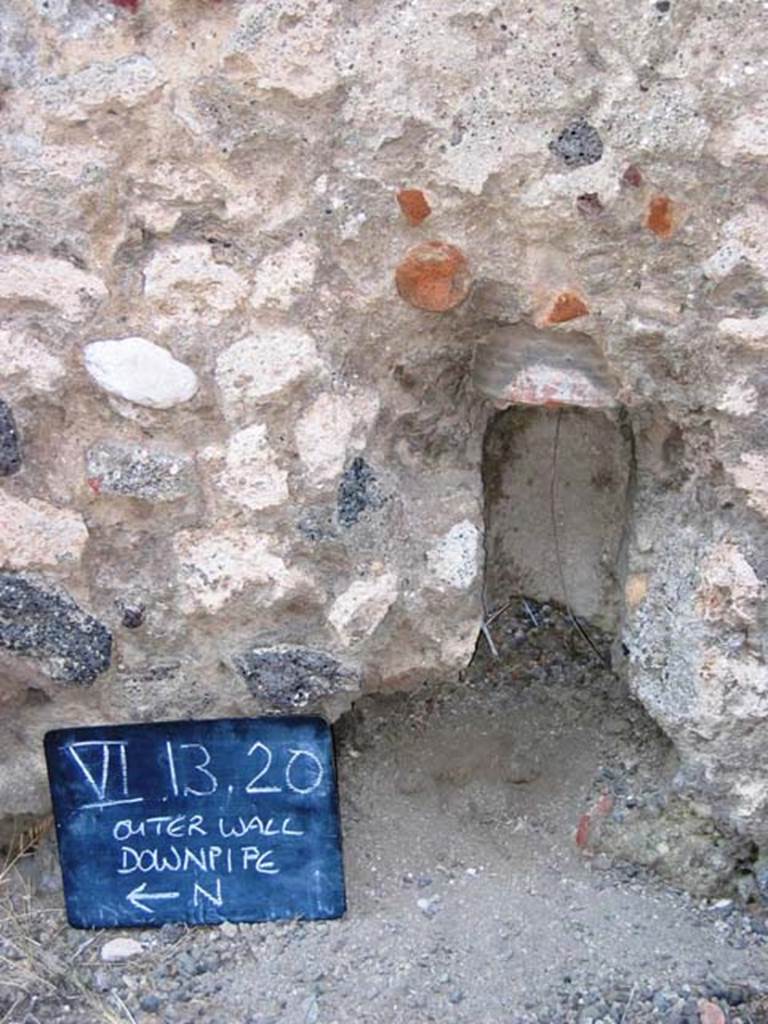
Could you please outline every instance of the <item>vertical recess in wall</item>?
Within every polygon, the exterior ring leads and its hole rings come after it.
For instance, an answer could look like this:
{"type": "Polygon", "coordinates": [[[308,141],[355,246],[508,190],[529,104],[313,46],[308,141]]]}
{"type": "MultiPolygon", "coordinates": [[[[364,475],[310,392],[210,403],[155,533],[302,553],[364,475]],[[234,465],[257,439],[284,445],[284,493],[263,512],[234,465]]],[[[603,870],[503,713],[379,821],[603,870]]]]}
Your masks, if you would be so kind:
{"type": "Polygon", "coordinates": [[[488,425],[484,445],[483,467],[486,527],[486,595],[489,607],[499,606],[513,595],[526,595],[541,601],[567,602],[576,616],[610,631],[617,627],[620,611],[619,563],[627,512],[627,494],[632,455],[631,444],[616,412],[574,407],[558,409],[517,405],[496,414],[488,425]],[[554,461],[555,438],[559,432],[558,451],[554,461]]]}

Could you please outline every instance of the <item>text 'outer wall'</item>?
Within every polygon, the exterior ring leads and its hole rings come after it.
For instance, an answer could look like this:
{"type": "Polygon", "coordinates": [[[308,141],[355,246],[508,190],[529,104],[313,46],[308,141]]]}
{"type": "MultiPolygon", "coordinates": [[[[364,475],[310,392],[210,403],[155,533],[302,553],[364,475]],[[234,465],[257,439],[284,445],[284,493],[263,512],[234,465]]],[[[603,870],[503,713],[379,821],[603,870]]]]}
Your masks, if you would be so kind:
{"type": "Polygon", "coordinates": [[[45,747],[69,921],[74,927],[157,926],[171,922],[206,924],[299,918],[324,919],[339,917],[346,910],[338,803],[331,731],[327,723],[316,717],[272,717],[76,728],[47,733],[45,747]]]}

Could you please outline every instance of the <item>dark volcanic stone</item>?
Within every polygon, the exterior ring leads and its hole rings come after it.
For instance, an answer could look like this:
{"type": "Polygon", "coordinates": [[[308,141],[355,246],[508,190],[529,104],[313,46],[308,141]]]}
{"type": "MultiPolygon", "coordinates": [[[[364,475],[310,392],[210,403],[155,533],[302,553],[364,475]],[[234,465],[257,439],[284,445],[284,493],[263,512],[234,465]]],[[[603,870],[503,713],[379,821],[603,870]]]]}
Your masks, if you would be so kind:
{"type": "Polygon", "coordinates": [[[298,646],[276,645],[269,647],[256,647],[234,658],[234,662],[252,694],[280,709],[302,707],[317,699],[338,693],[357,689],[360,681],[358,672],[345,666],[324,652],[298,646]]]}
{"type": "Polygon", "coordinates": [[[0,399],[0,476],[8,476],[14,474],[20,469],[22,461],[19,436],[12,410],[7,403],[0,399]]]}
{"type": "Polygon", "coordinates": [[[49,588],[15,573],[0,573],[0,646],[18,654],[39,658],[46,673],[54,679],[77,684],[90,683],[110,666],[112,637],[109,630],[100,622],[82,610],[67,593],[49,588]]]}
{"type": "Polygon", "coordinates": [[[377,483],[376,475],[370,465],[361,457],[356,457],[343,473],[337,492],[337,513],[339,524],[344,527],[349,527],[357,523],[364,511],[370,508],[377,508],[381,506],[382,500],[377,483]]]}
{"type": "Polygon", "coordinates": [[[123,605],[121,622],[124,627],[131,629],[139,628],[143,624],[144,620],[145,609],[143,605],[139,604],[123,605]]]}
{"type": "Polygon", "coordinates": [[[591,164],[599,161],[603,154],[603,143],[597,130],[583,119],[578,119],[565,127],[556,138],[549,145],[550,150],[561,159],[568,167],[575,168],[591,164]]]}

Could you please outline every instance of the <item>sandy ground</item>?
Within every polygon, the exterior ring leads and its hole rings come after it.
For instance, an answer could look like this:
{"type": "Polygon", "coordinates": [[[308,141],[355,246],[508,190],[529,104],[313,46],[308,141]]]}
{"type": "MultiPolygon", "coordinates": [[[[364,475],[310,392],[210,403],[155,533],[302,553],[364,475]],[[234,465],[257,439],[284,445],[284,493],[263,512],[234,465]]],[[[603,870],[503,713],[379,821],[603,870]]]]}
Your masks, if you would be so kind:
{"type": "Polygon", "coordinates": [[[206,1022],[210,1024],[394,1024],[433,1021],[475,1024],[539,1022],[709,1024],[768,1023],[768,968],[764,914],[759,908],[691,897],[630,866],[584,854],[574,841],[579,818],[608,788],[634,800],[649,800],[675,769],[673,753],[646,716],[560,615],[531,605],[538,627],[521,603],[496,621],[494,635],[501,657],[492,659],[484,641],[465,680],[404,695],[365,698],[336,728],[349,908],[344,921],[87,933],[67,927],[51,837],[5,874],[0,900],[0,1023],[45,1024],[52,1022],[206,1022]],[[102,962],[103,943],[121,933],[142,944],[135,956],[117,963],[102,962]]]}

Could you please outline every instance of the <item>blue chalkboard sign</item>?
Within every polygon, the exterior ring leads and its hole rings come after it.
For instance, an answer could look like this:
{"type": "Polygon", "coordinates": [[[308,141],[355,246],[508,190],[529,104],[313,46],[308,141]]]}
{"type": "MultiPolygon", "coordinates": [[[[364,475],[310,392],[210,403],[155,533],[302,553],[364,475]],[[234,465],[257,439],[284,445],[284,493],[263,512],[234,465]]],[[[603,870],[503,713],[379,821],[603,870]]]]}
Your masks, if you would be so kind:
{"type": "Polygon", "coordinates": [[[322,919],[339,917],[346,911],[340,829],[331,730],[325,721],[314,717],[270,717],[62,729],[46,734],[45,747],[69,921],[74,927],[156,926],[169,922],[205,924],[297,918],[322,919]]]}

